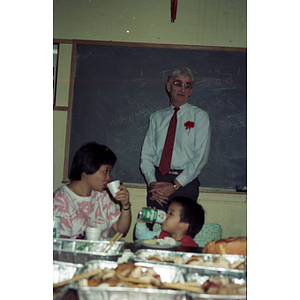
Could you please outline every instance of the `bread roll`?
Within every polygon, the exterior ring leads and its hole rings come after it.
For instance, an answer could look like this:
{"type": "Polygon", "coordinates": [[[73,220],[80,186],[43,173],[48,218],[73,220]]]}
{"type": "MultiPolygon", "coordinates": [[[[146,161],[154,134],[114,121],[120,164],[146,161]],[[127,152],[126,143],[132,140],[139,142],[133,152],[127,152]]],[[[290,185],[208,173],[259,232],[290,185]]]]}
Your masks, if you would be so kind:
{"type": "Polygon", "coordinates": [[[180,256],[174,255],[176,256],[171,257],[170,260],[171,261],[172,261],[176,264],[184,264],[184,259],[180,256]]]}
{"type": "Polygon", "coordinates": [[[247,238],[245,237],[238,237],[236,238],[230,237],[227,239],[214,240],[206,244],[203,250],[203,253],[220,254],[234,254],[247,256],[247,238]]]}
{"type": "Polygon", "coordinates": [[[163,258],[160,256],[156,254],[155,255],[148,257],[147,260],[154,261],[163,261],[163,258]]]}
{"type": "Polygon", "coordinates": [[[205,262],[204,261],[203,257],[200,256],[196,256],[195,255],[191,256],[188,260],[187,258],[186,264],[191,265],[201,265],[205,262]]]}

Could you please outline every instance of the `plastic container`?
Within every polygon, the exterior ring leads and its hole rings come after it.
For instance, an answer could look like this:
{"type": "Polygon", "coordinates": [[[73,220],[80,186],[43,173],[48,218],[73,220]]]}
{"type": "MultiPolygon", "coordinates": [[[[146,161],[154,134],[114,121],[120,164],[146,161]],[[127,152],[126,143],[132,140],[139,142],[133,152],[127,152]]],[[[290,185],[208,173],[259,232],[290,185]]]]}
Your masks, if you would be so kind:
{"type": "Polygon", "coordinates": [[[61,234],[61,217],[53,216],[53,238],[59,238],[61,234]]]}
{"type": "Polygon", "coordinates": [[[85,233],[87,240],[99,240],[101,235],[101,229],[99,228],[86,228],[85,233]]]}

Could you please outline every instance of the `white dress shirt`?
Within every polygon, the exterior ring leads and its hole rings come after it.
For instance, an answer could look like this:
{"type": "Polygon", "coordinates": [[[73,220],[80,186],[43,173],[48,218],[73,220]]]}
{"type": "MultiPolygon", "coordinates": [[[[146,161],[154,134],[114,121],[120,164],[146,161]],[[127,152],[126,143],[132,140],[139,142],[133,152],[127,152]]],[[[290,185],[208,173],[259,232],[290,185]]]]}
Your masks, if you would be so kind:
{"type": "MultiPolygon", "coordinates": [[[[182,105],[177,113],[177,123],[175,139],[171,164],[171,169],[180,170],[184,171],[175,178],[182,186],[186,185],[198,176],[207,161],[210,147],[210,126],[208,114],[203,110],[188,103],[182,105]],[[184,124],[189,121],[193,122],[194,126],[187,129],[184,124]]],[[[149,127],[143,143],[141,155],[141,164],[140,166],[148,184],[156,180],[155,175],[155,166],[158,167],[159,165],[163,149],[170,120],[174,112],[174,107],[172,106],[156,111],[150,117],[149,127]]]]}

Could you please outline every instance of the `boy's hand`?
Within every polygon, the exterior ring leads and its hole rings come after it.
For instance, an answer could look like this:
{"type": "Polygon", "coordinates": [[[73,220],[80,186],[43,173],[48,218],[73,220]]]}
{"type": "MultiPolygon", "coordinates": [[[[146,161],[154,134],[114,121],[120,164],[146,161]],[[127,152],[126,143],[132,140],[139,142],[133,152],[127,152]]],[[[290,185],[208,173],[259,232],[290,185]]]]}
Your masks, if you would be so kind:
{"type": "MultiPolygon", "coordinates": [[[[140,217],[138,221],[142,223],[146,223],[146,222],[150,224],[153,224],[155,222],[149,222],[148,220],[148,222],[140,219],[140,217]]],[[[147,207],[151,209],[152,207],[151,206],[149,206],[147,207]]],[[[153,207],[155,209],[157,208],[155,207],[153,207]]]]}

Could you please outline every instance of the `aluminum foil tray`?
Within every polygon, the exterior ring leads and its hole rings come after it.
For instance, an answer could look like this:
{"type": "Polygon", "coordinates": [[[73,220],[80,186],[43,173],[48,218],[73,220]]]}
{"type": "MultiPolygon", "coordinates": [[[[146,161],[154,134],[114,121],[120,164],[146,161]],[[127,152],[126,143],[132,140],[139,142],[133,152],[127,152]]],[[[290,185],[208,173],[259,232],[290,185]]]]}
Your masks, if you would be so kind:
{"type": "MultiPolygon", "coordinates": [[[[187,292],[189,299],[194,300],[243,300],[247,299],[247,295],[234,295],[206,294],[199,294],[191,292],[187,292]]],[[[198,273],[185,273],[185,281],[188,282],[199,282],[201,285],[211,277],[207,275],[202,275],[198,273]]],[[[242,284],[246,282],[246,280],[242,278],[236,278],[229,276],[228,276],[233,283],[238,284],[242,284]]],[[[224,275],[219,275],[222,276],[224,275]]]]}
{"type": "Polygon", "coordinates": [[[198,294],[200,295],[190,293],[188,299],[195,300],[243,300],[247,299],[247,296],[245,295],[221,295],[203,294],[198,294]]]}
{"type": "Polygon", "coordinates": [[[76,275],[75,274],[79,273],[81,268],[83,268],[83,264],[77,264],[65,262],[57,261],[53,261],[53,284],[55,284],[72,278],[76,275]]]}
{"type": "Polygon", "coordinates": [[[122,300],[155,300],[159,299],[168,300],[185,300],[189,299],[185,291],[165,290],[158,289],[158,290],[153,289],[131,288],[120,287],[102,288],[96,288],[98,287],[92,288],[82,288],[77,291],[80,300],[122,300]]]}
{"type": "MultiPolygon", "coordinates": [[[[218,275],[222,274],[222,275],[231,277],[240,278],[246,278],[246,270],[242,270],[221,268],[217,268],[205,266],[192,265],[180,264],[176,264],[172,262],[148,261],[155,264],[166,265],[174,265],[178,267],[183,268],[189,273],[198,273],[212,275],[218,275]]],[[[145,262],[149,256],[158,255],[163,258],[167,259],[175,256],[179,256],[183,258],[185,262],[192,256],[201,256],[205,261],[212,258],[221,256],[218,254],[206,254],[186,252],[181,252],[161,250],[143,249],[139,249],[135,254],[134,259],[133,257],[134,262],[145,262]]],[[[246,258],[245,256],[237,255],[221,255],[231,263],[238,261],[239,262],[243,262],[246,258]]]]}
{"type": "MultiPolygon", "coordinates": [[[[80,270],[83,266],[83,264],[75,264],[66,262],[54,261],[53,262],[53,284],[61,282],[72,278],[76,275],[79,274],[80,270]]],[[[54,293],[53,294],[53,298],[57,300],[62,298],[67,290],[68,286],[64,287],[55,289],[54,293]]]]}
{"type": "Polygon", "coordinates": [[[115,242],[106,254],[101,251],[109,244],[110,239],[106,239],[99,241],[81,240],[77,239],[73,239],[53,238],[53,260],[60,261],[75,263],[80,263],[84,264],[88,261],[97,259],[106,260],[117,261],[119,257],[123,255],[125,241],[121,241],[115,242]]]}
{"type": "MultiPolygon", "coordinates": [[[[79,287],[76,283],[72,284],[72,288],[76,289],[80,300],[98,300],[102,299],[109,300],[155,300],[162,298],[165,300],[187,300],[187,293],[184,291],[153,289],[122,287],[110,287],[106,288],[102,287],[79,287]]],[[[171,283],[180,282],[184,282],[184,276],[182,270],[175,266],[153,264],[144,262],[140,262],[134,264],[140,266],[150,267],[161,276],[161,281],[171,283]]],[[[114,262],[97,260],[86,263],[80,272],[87,272],[99,268],[115,268],[119,265],[114,262]]]]}

